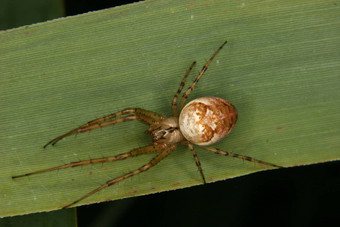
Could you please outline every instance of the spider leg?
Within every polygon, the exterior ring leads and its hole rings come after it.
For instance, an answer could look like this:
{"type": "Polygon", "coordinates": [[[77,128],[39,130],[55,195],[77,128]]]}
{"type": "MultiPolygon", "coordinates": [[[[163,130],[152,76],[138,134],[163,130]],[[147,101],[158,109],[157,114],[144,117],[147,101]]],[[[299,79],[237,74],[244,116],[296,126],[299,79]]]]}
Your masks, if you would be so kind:
{"type": "Polygon", "coordinates": [[[180,104],[179,110],[183,110],[182,109],[186,100],[190,94],[192,90],[193,90],[197,83],[201,78],[207,69],[209,65],[214,58],[227,42],[228,41],[225,41],[212,56],[206,63],[203,67],[194,81],[191,85],[186,91],[183,95],[181,99],[180,104]]]}
{"type": "Polygon", "coordinates": [[[139,120],[143,122],[148,124],[152,124],[153,122],[158,121],[165,118],[165,116],[157,114],[157,113],[139,108],[128,108],[123,110],[103,117],[90,121],[83,125],[64,134],[53,139],[43,146],[45,148],[49,145],[55,145],[59,141],[64,138],[68,136],[76,134],[81,133],[106,126],[124,122],[134,120],[139,120]],[[121,118],[116,118],[123,115],[129,115],[121,118]]]}
{"type": "Polygon", "coordinates": [[[177,101],[178,97],[182,90],[185,84],[186,79],[192,69],[196,63],[195,61],[194,61],[189,68],[186,73],[180,84],[180,85],[173,99],[172,103],[172,107],[173,117],[177,117],[177,101]]]}
{"type": "Polygon", "coordinates": [[[136,120],[136,116],[132,115],[130,115],[125,117],[111,120],[106,122],[98,122],[94,124],[87,124],[78,128],[72,130],[67,133],[64,134],[53,139],[46,144],[45,143],[44,148],[51,144],[53,146],[59,141],[68,136],[75,134],[81,133],[106,126],[124,122],[134,120],[136,120]]]}
{"type": "Polygon", "coordinates": [[[81,161],[73,162],[63,165],[51,168],[28,173],[22,175],[12,176],[12,179],[29,176],[31,175],[58,170],[72,167],[76,167],[85,165],[101,163],[107,162],[111,162],[115,161],[122,160],[140,155],[145,154],[157,153],[163,150],[164,150],[164,146],[165,145],[162,144],[158,145],[151,145],[139,148],[134,149],[128,152],[116,155],[117,156],[106,157],[81,161]]]}
{"type": "Polygon", "coordinates": [[[70,207],[77,203],[94,194],[101,190],[110,186],[140,173],[148,170],[152,167],[159,163],[159,162],[170,154],[175,150],[177,145],[176,144],[172,144],[167,147],[167,146],[168,145],[164,144],[166,148],[159,154],[152,159],[146,164],[142,166],[141,167],[121,176],[111,180],[107,181],[106,183],[90,192],[79,199],[63,207],[63,209],[66,208],[70,207]]]}
{"type": "Polygon", "coordinates": [[[200,146],[200,148],[210,151],[216,154],[220,154],[221,155],[233,157],[241,159],[252,162],[263,164],[265,165],[274,167],[278,168],[282,168],[284,167],[280,166],[270,163],[266,162],[256,159],[255,159],[251,157],[238,154],[225,151],[223,151],[217,148],[210,147],[206,147],[200,146]]]}
{"type": "Polygon", "coordinates": [[[201,176],[203,180],[204,184],[206,184],[206,181],[204,176],[203,171],[201,167],[201,164],[195,151],[193,144],[189,143],[187,145],[191,151],[193,155],[197,166],[199,171],[200,171],[201,176]]]}

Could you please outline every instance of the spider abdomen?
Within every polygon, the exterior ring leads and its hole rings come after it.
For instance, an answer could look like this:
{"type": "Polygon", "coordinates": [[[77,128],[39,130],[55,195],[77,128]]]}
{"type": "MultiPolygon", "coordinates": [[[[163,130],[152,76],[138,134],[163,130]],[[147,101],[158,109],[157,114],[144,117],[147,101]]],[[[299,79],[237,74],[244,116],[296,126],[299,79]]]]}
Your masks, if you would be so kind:
{"type": "Polygon", "coordinates": [[[236,123],[237,119],[237,110],[230,102],[220,98],[216,97],[203,97],[194,100],[188,103],[183,109],[180,114],[179,119],[179,123],[180,129],[184,137],[191,142],[198,145],[209,145],[217,142],[229,134],[231,130],[236,123]]]}

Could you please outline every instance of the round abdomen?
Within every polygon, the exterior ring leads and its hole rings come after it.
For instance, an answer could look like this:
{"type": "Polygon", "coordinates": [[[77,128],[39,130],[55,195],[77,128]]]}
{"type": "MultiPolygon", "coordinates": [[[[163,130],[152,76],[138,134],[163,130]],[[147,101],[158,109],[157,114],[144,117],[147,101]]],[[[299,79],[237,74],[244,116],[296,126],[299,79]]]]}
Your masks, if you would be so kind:
{"type": "Polygon", "coordinates": [[[183,109],[180,114],[179,119],[179,126],[182,133],[185,138],[191,142],[198,145],[209,145],[217,142],[229,134],[231,130],[236,123],[237,119],[237,111],[235,107],[229,102],[223,99],[215,97],[203,97],[194,100],[188,103],[183,109]]]}

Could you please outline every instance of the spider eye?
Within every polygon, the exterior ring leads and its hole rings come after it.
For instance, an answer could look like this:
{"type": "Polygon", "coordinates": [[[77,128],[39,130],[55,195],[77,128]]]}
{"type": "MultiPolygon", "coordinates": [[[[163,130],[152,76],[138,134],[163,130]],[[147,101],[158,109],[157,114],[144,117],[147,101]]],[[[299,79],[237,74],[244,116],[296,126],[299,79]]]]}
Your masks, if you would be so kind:
{"type": "Polygon", "coordinates": [[[230,102],[220,98],[216,97],[203,97],[194,100],[188,103],[183,109],[180,114],[179,119],[179,123],[180,129],[184,137],[191,142],[198,145],[209,145],[217,142],[227,136],[236,123],[237,119],[237,110],[230,102]]]}

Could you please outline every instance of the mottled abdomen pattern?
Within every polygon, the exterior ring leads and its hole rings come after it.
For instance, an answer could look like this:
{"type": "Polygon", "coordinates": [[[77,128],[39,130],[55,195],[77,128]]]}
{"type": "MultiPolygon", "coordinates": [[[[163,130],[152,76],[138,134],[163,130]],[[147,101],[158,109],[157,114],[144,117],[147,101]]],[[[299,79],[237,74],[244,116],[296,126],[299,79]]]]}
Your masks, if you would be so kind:
{"type": "Polygon", "coordinates": [[[203,97],[194,100],[190,102],[185,106],[181,112],[179,119],[180,130],[185,138],[191,142],[198,145],[209,145],[217,142],[229,134],[231,130],[234,126],[237,120],[237,110],[230,102],[220,98],[216,97],[203,97]]]}

